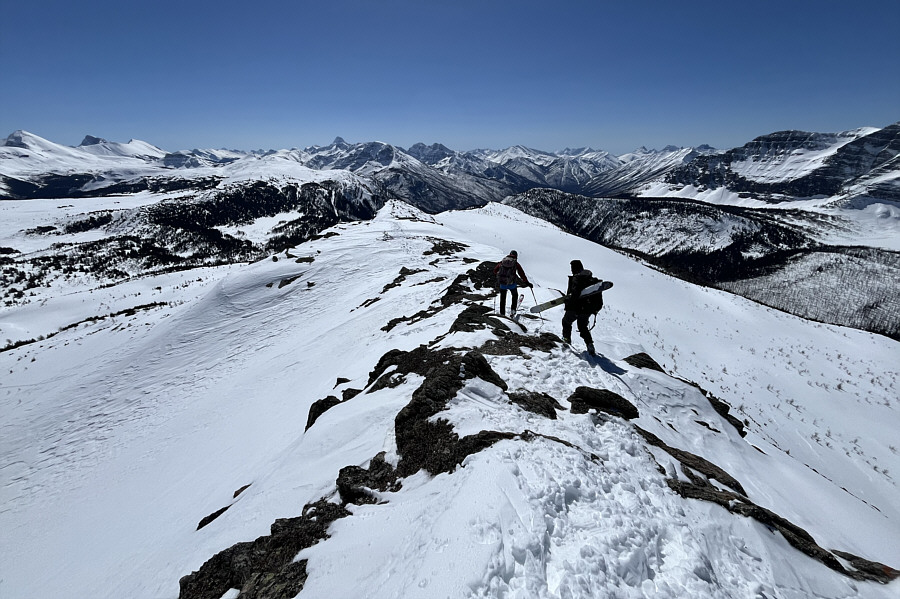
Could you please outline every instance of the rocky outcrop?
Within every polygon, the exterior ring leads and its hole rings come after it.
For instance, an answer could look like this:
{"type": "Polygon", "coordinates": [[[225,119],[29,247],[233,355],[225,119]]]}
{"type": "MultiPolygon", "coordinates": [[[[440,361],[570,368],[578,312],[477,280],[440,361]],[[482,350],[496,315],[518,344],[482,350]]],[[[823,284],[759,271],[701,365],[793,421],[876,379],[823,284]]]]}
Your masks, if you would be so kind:
{"type": "Polygon", "coordinates": [[[320,416],[333,407],[341,403],[341,400],[334,396],[328,396],[314,402],[311,406],[308,413],[308,417],[305,430],[308,430],[316,421],[320,416]]]}
{"type": "Polygon", "coordinates": [[[604,389],[597,389],[580,385],[568,399],[570,406],[570,411],[575,414],[583,414],[593,410],[628,419],[634,419],[639,417],[639,412],[633,404],[615,392],[604,389]]]}
{"type": "Polygon", "coordinates": [[[548,394],[529,391],[508,392],[508,396],[511,402],[530,412],[541,415],[553,420],[557,419],[557,410],[564,410],[557,400],[548,394]]]}
{"type": "Polygon", "coordinates": [[[294,558],[299,551],[327,538],[327,529],[334,520],[351,515],[345,507],[321,500],[303,508],[301,517],[276,520],[271,526],[270,535],[259,537],[254,541],[237,544],[217,554],[209,560],[197,571],[182,578],[179,582],[180,590],[179,599],[219,599],[231,589],[239,589],[242,599],[291,599],[301,591],[307,576],[305,561],[293,562],[294,558]]]}

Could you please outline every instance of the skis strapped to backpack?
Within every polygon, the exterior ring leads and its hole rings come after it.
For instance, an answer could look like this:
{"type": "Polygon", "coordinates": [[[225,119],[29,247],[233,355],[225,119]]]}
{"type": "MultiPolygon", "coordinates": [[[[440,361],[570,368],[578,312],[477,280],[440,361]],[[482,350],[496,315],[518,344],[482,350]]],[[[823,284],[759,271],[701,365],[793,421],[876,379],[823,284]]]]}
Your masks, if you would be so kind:
{"type": "Polygon", "coordinates": [[[612,282],[599,280],[598,281],[582,290],[578,298],[580,311],[589,314],[595,315],[603,308],[603,291],[607,290],[613,286],[612,282]]]}
{"type": "MultiPolygon", "coordinates": [[[[594,315],[596,315],[603,306],[602,292],[611,288],[614,284],[609,281],[599,281],[583,289],[579,296],[579,311],[594,315]]],[[[537,305],[530,308],[530,312],[537,313],[562,304],[569,300],[569,296],[562,296],[537,305]]]]}

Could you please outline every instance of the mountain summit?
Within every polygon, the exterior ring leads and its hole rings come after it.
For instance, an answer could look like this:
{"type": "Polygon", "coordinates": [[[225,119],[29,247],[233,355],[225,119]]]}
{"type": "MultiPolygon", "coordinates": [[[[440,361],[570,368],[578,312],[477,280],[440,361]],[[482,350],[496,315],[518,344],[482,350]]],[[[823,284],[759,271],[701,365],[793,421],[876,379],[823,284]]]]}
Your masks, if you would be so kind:
{"type": "Polygon", "coordinates": [[[374,215],[324,222],[330,210],[364,210],[373,203],[347,179],[343,189],[326,180],[275,193],[274,183],[229,187],[186,200],[147,204],[147,194],[118,197],[88,213],[56,200],[45,207],[65,229],[49,230],[33,207],[5,220],[4,240],[26,225],[31,251],[60,252],[60,238],[87,242],[83,253],[64,253],[70,276],[28,290],[41,318],[27,303],[7,309],[0,320],[3,336],[16,339],[0,352],[4,372],[0,450],[3,468],[4,592],[17,597],[326,597],[687,597],[787,596],[811,588],[817,597],[879,599],[896,596],[900,513],[896,504],[897,342],[871,333],[810,322],[721,291],[682,281],[505,204],[430,215],[396,199],[384,201],[374,215]],[[513,246],[534,288],[526,291],[525,306],[557,296],[574,256],[603,279],[614,281],[593,331],[598,357],[560,340],[559,312],[515,321],[496,315],[493,266],[513,246]],[[294,236],[260,254],[253,253],[267,233],[294,236]],[[220,253],[191,269],[200,242],[220,253]],[[128,226],[149,230],[146,238],[118,233],[128,226]],[[120,275],[143,260],[143,276],[120,275]],[[128,260],[111,260],[120,246],[128,260]]]}

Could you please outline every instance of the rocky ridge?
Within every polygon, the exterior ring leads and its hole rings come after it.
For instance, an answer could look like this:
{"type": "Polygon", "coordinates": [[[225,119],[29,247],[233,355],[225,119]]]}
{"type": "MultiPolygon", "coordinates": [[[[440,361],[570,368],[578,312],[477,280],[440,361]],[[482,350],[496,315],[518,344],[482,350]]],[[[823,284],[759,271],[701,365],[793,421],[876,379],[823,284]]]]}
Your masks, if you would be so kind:
{"type": "Polygon", "coordinates": [[[795,549],[853,580],[887,583],[900,575],[896,569],[839,550],[822,548],[807,531],[749,499],[743,483],[708,459],[675,447],[644,426],[672,438],[673,423],[663,421],[655,410],[645,411],[654,400],[637,390],[644,371],[681,387],[707,404],[696,432],[681,430],[674,434],[715,434],[742,438],[742,423],[726,417],[729,409],[725,401],[710,396],[696,384],[671,377],[645,352],[628,356],[618,364],[601,357],[592,366],[603,370],[605,380],[618,381],[613,389],[582,386],[567,398],[556,398],[535,389],[510,389],[504,374],[509,359],[529,361],[564,349],[561,340],[552,333],[532,332],[497,318],[485,304],[491,294],[493,262],[484,262],[456,278],[430,312],[402,319],[407,322],[426,320],[451,307],[464,304],[450,328],[412,351],[391,350],[374,364],[363,390],[314,403],[306,428],[324,426],[316,420],[334,406],[397,388],[411,379],[421,380],[395,418],[396,460],[387,460],[383,452],[373,456],[366,467],[350,465],[340,470],[331,494],[303,507],[299,517],[276,520],[269,535],[230,547],[212,557],[198,570],[181,578],[181,599],[218,599],[236,588],[242,597],[290,598],[302,590],[307,579],[307,560],[294,558],[304,549],[329,540],[329,525],[338,519],[354,517],[355,506],[388,504],[410,476],[423,471],[432,477],[472,467],[466,459],[499,443],[544,444],[581,455],[588,467],[603,469],[607,455],[583,440],[553,435],[552,425],[529,429],[484,429],[472,434],[459,434],[448,411],[471,388],[494,388],[507,405],[498,404],[496,410],[522,410],[533,416],[521,421],[550,422],[560,417],[582,419],[587,430],[604,430],[634,446],[635,457],[656,465],[661,486],[648,485],[648,493],[674,492],[687,501],[713,502],[742,518],[750,518],[781,534],[795,549]],[[468,343],[488,333],[490,338],[473,347],[468,343]],[[630,385],[624,381],[625,368],[631,368],[630,385]],[[643,427],[631,422],[642,417],[643,427]]]}

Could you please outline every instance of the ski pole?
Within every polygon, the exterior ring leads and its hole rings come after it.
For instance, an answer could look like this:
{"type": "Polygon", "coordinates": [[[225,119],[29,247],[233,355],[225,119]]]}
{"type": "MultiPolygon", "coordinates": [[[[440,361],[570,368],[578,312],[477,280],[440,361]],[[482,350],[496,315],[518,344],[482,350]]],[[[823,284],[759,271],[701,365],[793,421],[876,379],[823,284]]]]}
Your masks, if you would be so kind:
{"type": "MultiPolygon", "coordinates": [[[[535,304],[536,306],[538,303],[535,296],[533,289],[533,284],[530,288],[532,293],[535,304]]],[[[542,326],[543,326],[543,322],[544,320],[541,313],[539,312],[538,311],[539,318],[540,318],[542,322],[542,326]]]]}

